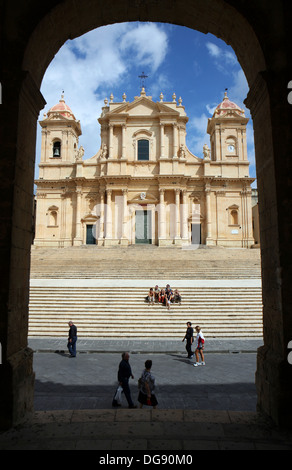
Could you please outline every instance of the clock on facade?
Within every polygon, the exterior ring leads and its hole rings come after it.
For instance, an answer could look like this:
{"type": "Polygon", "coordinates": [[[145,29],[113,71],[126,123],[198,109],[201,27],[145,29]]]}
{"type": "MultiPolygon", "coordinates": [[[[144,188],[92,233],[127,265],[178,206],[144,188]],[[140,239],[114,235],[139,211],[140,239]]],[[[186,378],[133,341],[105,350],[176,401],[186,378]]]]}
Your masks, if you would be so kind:
{"type": "Polygon", "coordinates": [[[234,152],[235,150],[235,149],[234,145],[228,145],[228,151],[230,152],[234,152]]]}

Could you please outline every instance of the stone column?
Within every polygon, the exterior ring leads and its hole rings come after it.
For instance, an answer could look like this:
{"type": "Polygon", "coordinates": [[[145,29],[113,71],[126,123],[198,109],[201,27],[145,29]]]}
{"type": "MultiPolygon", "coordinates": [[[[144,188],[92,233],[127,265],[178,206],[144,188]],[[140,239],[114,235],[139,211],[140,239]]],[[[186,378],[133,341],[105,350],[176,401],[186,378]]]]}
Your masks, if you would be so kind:
{"type": "Polygon", "coordinates": [[[182,217],[182,239],[184,243],[184,244],[189,243],[188,234],[188,199],[187,190],[183,190],[183,198],[182,217]]]}
{"type": "Polygon", "coordinates": [[[76,191],[76,229],[74,241],[73,245],[75,246],[79,246],[82,244],[81,227],[81,213],[82,193],[82,188],[77,186],[76,191]]]}
{"type": "Polygon", "coordinates": [[[109,145],[108,154],[108,158],[112,158],[113,156],[113,124],[109,124],[109,145]]]}
{"type": "Polygon", "coordinates": [[[123,189],[123,214],[122,221],[123,219],[122,232],[122,237],[120,241],[121,243],[121,245],[128,245],[129,242],[127,236],[127,225],[128,213],[127,208],[128,210],[127,203],[127,199],[128,189],[123,189]]]}
{"type": "Polygon", "coordinates": [[[253,121],[256,153],[261,251],[263,310],[263,331],[264,345],[258,349],[256,377],[256,384],[258,397],[257,410],[267,414],[279,425],[291,427],[292,405],[291,395],[292,385],[292,365],[289,359],[292,346],[292,328],[291,313],[292,309],[291,292],[292,265],[291,260],[291,162],[290,154],[291,148],[291,123],[292,107],[288,105],[284,95],[287,87],[288,74],[281,70],[277,74],[265,72],[259,74],[250,89],[245,104],[251,111],[253,121]]]}
{"type": "Polygon", "coordinates": [[[165,208],[164,193],[165,189],[159,189],[160,195],[159,215],[159,239],[158,244],[161,245],[165,245],[166,239],[166,217],[165,208]]]}
{"type": "Polygon", "coordinates": [[[206,184],[205,188],[206,198],[206,214],[207,232],[206,245],[213,245],[214,243],[212,237],[212,223],[211,204],[211,192],[210,185],[206,184]]]}
{"type": "Polygon", "coordinates": [[[106,226],[105,241],[105,245],[110,245],[112,244],[111,240],[112,240],[112,196],[112,190],[107,188],[106,192],[107,196],[106,209],[106,226]]]}
{"type": "Polygon", "coordinates": [[[100,192],[100,218],[99,231],[98,244],[101,245],[103,244],[104,240],[104,192],[102,189],[100,192]]]}
{"type": "Polygon", "coordinates": [[[178,127],[176,123],[174,123],[173,126],[173,157],[177,157],[178,155],[178,127]]]}
{"type": "Polygon", "coordinates": [[[124,159],[126,158],[126,126],[124,123],[122,126],[122,154],[121,158],[124,159]]]}
{"type": "MultiPolygon", "coordinates": [[[[1,362],[0,367],[0,430],[4,430],[22,423],[33,411],[34,381],[35,375],[33,369],[33,352],[28,346],[28,315],[30,272],[30,260],[32,237],[33,188],[35,161],[36,129],[39,113],[46,103],[38,88],[28,72],[20,71],[15,64],[16,72],[6,64],[2,71],[1,82],[3,93],[3,101],[1,105],[1,149],[2,157],[0,162],[1,182],[1,207],[2,227],[0,241],[1,256],[0,271],[1,280],[0,299],[1,310],[0,319],[1,362]]],[[[7,54],[11,55],[10,64],[14,62],[12,53],[7,46],[7,54]]]]}
{"type": "Polygon", "coordinates": [[[160,157],[163,157],[164,155],[164,124],[161,123],[160,126],[160,157]]]}
{"type": "Polygon", "coordinates": [[[66,192],[63,192],[60,197],[61,197],[61,209],[60,228],[60,234],[59,247],[64,246],[64,242],[66,238],[66,229],[67,225],[66,223],[67,205],[67,201],[66,192]]]}
{"type": "Polygon", "coordinates": [[[181,240],[180,231],[180,189],[176,188],[174,191],[175,193],[175,236],[174,240],[175,244],[180,244],[181,240]]]}

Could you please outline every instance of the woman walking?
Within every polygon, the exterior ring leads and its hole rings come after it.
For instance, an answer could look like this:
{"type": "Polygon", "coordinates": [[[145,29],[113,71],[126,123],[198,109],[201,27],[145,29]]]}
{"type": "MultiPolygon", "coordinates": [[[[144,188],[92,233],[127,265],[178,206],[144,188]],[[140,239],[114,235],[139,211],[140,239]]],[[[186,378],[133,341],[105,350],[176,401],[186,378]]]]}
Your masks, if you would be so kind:
{"type": "Polygon", "coordinates": [[[145,369],[142,374],[139,380],[139,390],[140,388],[138,399],[141,409],[145,405],[152,406],[155,410],[158,403],[156,397],[154,393],[155,385],[155,378],[151,373],[152,361],[148,359],[145,363],[145,369]]]}

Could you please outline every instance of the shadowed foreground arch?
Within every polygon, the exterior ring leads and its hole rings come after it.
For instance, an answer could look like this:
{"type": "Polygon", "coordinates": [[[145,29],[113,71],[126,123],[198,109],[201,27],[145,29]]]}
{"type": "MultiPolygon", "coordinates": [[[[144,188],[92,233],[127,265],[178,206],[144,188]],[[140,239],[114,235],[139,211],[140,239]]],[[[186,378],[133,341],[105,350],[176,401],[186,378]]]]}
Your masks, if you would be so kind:
{"type": "Polygon", "coordinates": [[[264,319],[264,346],[259,350],[256,379],[259,411],[265,412],[280,424],[291,425],[292,408],[291,395],[291,365],[287,362],[288,343],[292,338],[292,324],[290,286],[292,277],[291,210],[291,159],[289,154],[292,147],[291,136],[292,109],[287,100],[287,85],[292,78],[289,30],[289,18],[285,0],[269,1],[256,0],[249,2],[234,0],[111,0],[105,2],[94,0],[53,0],[46,2],[16,0],[12,2],[5,0],[1,17],[3,26],[1,68],[2,98],[1,112],[2,148],[0,164],[1,186],[1,228],[0,237],[1,259],[1,300],[0,339],[2,351],[0,406],[1,428],[5,429],[22,421],[33,409],[33,383],[32,352],[27,346],[30,250],[32,227],[32,204],[37,118],[45,102],[39,90],[45,70],[63,43],[99,26],[126,21],[153,21],[173,23],[216,35],[232,46],[248,80],[250,90],[246,102],[251,111],[254,126],[260,214],[264,319]]]}

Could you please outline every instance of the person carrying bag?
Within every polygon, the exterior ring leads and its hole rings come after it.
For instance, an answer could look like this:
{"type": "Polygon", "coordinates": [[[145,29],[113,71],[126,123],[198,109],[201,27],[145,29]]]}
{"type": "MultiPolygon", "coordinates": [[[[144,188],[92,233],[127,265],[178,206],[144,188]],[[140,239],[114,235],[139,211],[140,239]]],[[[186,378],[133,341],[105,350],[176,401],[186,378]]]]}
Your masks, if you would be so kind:
{"type": "Polygon", "coordinates": [[[152,361],[148,359],[145,363],[145,369],[142,374],[138,381],[138,385],[139,391],[138,401],[141,409],[145,405],[152,406],[155,410],[158,402],[154,393],[155,385],[155,378],[151,373],[152,361]]]}
{"type": "Polygon", "coordinates": [[[114,397],[113,396],[112,406],[115,407],[121,406],[121,396],[123,392],[123,389],[121,385],[119,385],[116,390],[114,397]]]}

